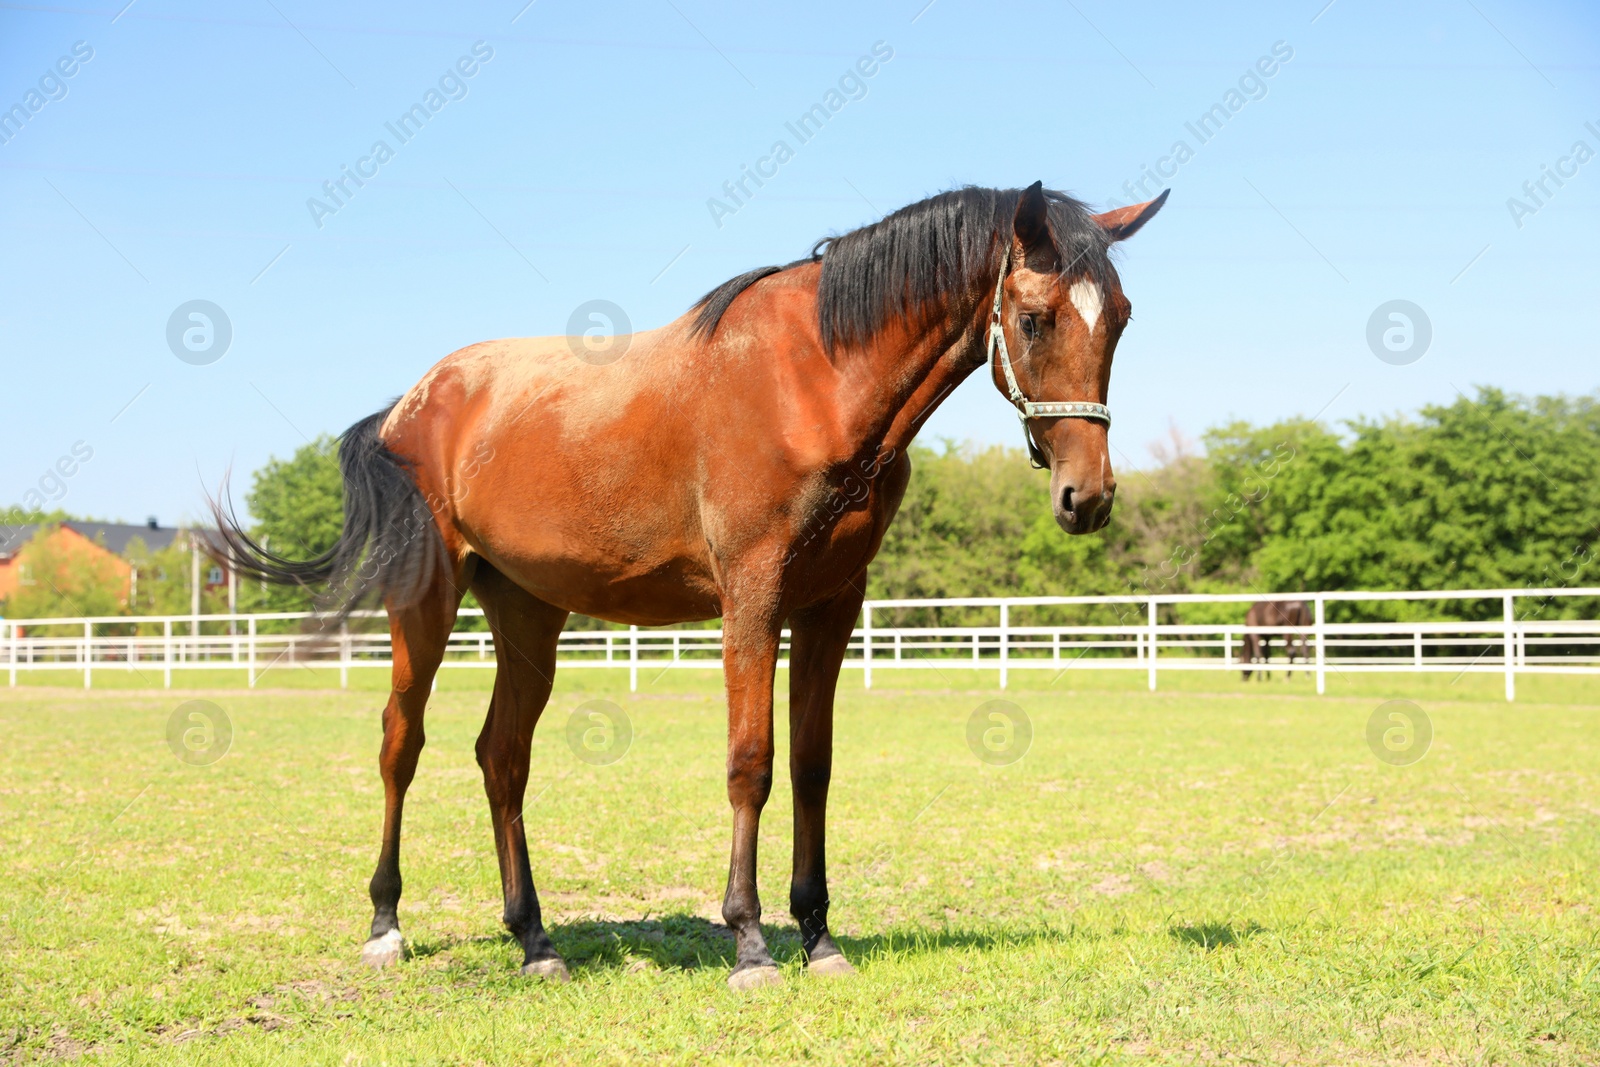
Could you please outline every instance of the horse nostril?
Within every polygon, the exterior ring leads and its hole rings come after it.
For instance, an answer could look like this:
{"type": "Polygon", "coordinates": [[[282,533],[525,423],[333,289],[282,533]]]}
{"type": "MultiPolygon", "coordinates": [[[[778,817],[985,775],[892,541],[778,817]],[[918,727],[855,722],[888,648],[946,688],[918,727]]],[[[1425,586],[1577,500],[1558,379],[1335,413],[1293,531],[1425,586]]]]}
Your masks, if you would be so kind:
{"type": "Polygon", "coordinates": [[[1071,514],[1074,510],[1074,501],[1075,489],[1070,486],[1063,488],[1061,499],[1061,509],[1063,513],[1071,514]]]}

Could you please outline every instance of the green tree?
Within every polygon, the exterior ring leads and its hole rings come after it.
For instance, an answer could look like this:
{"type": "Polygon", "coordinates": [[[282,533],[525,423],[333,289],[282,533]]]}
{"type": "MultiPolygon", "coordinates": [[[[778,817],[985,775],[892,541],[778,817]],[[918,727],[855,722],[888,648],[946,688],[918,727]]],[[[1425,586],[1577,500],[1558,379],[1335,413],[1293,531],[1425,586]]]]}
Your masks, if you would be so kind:
{"type": "MultiPolygon", "coordinates": [[[[308,558],[330,549],[337,540],[342,527],[342,480],[336,457],[337,440],[325,434],[298,449],[289,460],[272,459],[255,473],[245,502],[256,522],[251,534],[273,552],[293,558],[308,558]]],[[[312,609],[315,591],[253,582],[242,582],[240,592],[240,610],[269,611],[299,611],[312,609]]]]}
{"type": "MultiPolygon", "coordinates": [[[[1262,582],[1274,589],[1424,589],[1529,587],[1574,584],[1562,561],[1583,558],[1593,573],[1591,547],[1600,528],[1600,485],[1593,473],[1600,464],[1600,410],[1592,398],[1515,399],[1496,389],[1481,389],[1476,400],[1461,396],[1453,405],[1425,407],[1416,421],[1399,418],[1349,423],[1353,438],[1340,449],[1318,448],[1312,461],[1291,468],[1268,510],[1268,532],[1255,556],[1262,582]]],[[[1495,618],[1499,604],[1453,605],[1467,617],[1495,618]]],[[[1419,604],[1389,610],[1412,614],[1437,611],[1438,606],[1419,604]]]]}
{"type": "Polygon", "coordinates": [[[6,604],[6,615],[15,618],[37,618],[120,615],[125,610],[126,577],[114,558],[86,547],[69,534],[61,534],[55,526],[41,527],[18,555],[19,585],[6,604]]]}
{"type": "Polygon", "coordinates": [[[0,509],[0,536],[19,526],[32,525],[55,524],[69,520],[73,517],[63,511],[58,510],[47,512],[27,509],[19,505],[10,505],[0,509]]]}
{"type": "Polygon", "coordinates": [[[1258,583],[1254,557],[1270,534],[1278,530],[1274,521],[1299,505],[1280,508],[1286,493],[1294,495],[1302,484],[1323,480],[1342,460],[1342,446],[1338,437],[1318,423],[1297,419],[1262,427],[1239,421],[1207,431],[1204,437],[1208,467],[1214,478],[1208,511],[1202,522],[1206,536],[1203,573],[1238,588],[1258,583]]]}
{"type": "MultiPolygon", "coordinates": [[[[1035,515],[1049,513],[1047,482],[1042,472],[1032,471],[1025,460],[1018,464],[1010,450],[994,447],[980,450],[945,442],[941,451],[919,446],[911,449],[912,477],[898,514],[886,534],[880,554],[870,568],[868,593],[871,598],[955,597],[995,588],[1017,589],[1019,595],[1036,590],[1040,577],[1023,566],[1023,546],[1035,515]]],[[[970,612],[942,610],[936,613],[941,622],[965,618],[970,612]]],[[[906,622],[932,621],[914,613],[907,613],[906,622]]]]}
{"type": "MultiPolygon", "coordinates": [[[[164,549],[153,551],[141,537],[133,537],[122,554],[134,569],[134,577],[130,584],[129,613],[139,615],[179,615],[189,613],[192,607],[193,565],[187,537],[181,535],[164,549]]],[[[226,613],[228,600],[224,590],[204,590],[203,573],[212,565],[210,558],[202,556],[202,614],[226,613]]]]}

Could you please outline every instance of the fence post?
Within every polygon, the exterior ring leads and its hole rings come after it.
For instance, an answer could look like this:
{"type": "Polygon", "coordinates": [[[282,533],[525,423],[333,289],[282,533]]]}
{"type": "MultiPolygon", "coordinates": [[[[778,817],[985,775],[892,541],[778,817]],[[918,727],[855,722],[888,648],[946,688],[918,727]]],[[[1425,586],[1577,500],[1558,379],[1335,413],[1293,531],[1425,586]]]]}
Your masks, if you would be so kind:
{"type": "Polygon", "coordinates": [[[1320,597],[1314,597],[1314,615],[1316,651],[1316,687],[1318,695],[1325,694],[1326,661],[1325,622],[1325,601],[1320,597]]]}
{"type": "Polygon", "coordinates": [[[864,688],[872,689],[872,608],[870,603],[863,602],[863,652],[864,674],[864,688]]]}
{"type": "Polygon", "coordinates": [[[255,689],[257,678],[257,619],[252,615],[248,621],[248,688],[255,689]]]}
{"type": "Polygon", "coordinates": [[[83,656],[84,678],[84,689],[91,688],[92,623],[85,620],[84,625],[83,656]]]}
{"type": "Polygon", "coordinates": [[[1008,684],[1008,643],[1009,605],[1002,603],[1000,607],[999,646],[999,685],[1002,690],[1006,689],[1008,684]]]}
{"type": "Polygon", "coordinates": [[[637,625],[630,625],[629,650],[630,670],[629,674],[630,684],[630,692],[638,692],[638,629],[637,625]]]}
{"type": "Polygon", "coordinates": [[[1515,701],[1515,668],[1516,664],[1515,647],[1516,637],[1514,607],[1514,594],[1507,593],[1503,598],[1505,629],[1505,695],[1508,702],[1515,701]]]}
{"type": "Polygon", "coordinates": [[[1148,687],[1150,691],[1155,691],[1157,687],[1157,668],[1156,664],[1158,604],[1153,596],[1148,602],[1147,662],[1148,666],[1148,687]]]}

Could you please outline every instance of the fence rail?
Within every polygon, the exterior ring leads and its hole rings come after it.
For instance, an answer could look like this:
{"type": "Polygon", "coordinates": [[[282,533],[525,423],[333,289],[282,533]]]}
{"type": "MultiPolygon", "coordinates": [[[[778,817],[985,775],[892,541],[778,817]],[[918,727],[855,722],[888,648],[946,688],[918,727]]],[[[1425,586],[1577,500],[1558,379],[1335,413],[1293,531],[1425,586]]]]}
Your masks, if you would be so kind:
{"type": "MultiPolygon", "coordinates": [[[[1517,674],[1600,674],[1600,619],[1551,619],[1580,598],[1600,598],[1600,588],[1100,597],[970,598],[868,601],[851,639],[845,667],[861,670],[868,689],[877,671],[971,667],[996,670],[1001,689],[1016,670],[1120,669],[1145,671],[1153,691],[1160,671],[1298,669],[1314,673],[1319,694],[1326,691],[1326,673],[1397,672],[1504,673],[1506,698],[1514,701],[1517,674]],[[1441,618],[1329,623],[1328,606],[1409,601],[1486,603],[1498,617],[1477,622],[1441,618]],[[1245,605],[1261,600],[1309,602],[1314,613],[1312,626],[1292,627],[1181,621],[1185,606],[1245,605]],[[897,612],[937,610],[993,613],[994,625],[881,625],[897,612]],[[1118,621],[1107,624],[1045,622],[1033,616],[1096,609],[1114,610],[1118,621]],[[1245,663],[1241,652],[1246,634],[1264,635],[1274,648],[1268,662],[1245,663]]],[[[392,665],[389,633],[363,631],[382,612],[361,612],[334,628],[309,613],[0,620],[0,661],[13,687],[24,674],[43,671],[81,672],[86,689],[98,672],[160,672],[168,688],[175,670],[244,670],[251,688],[268,672],[299,666],[337,667],[346,686],[350,668],[392,665]]],[[[561,668],[627,669],[636,690],[640,671],[721,667],[721,629],[636,628],[565,631],[557,649],[561,668]]],[[[486,630],[457,630],[449,637],[445,669],[489,668],[495,665],[493,638],[486,630]]],[[[786,657],[790,632],[784,630],[779,654],[786,657]]],[[[482,616],[481,610],[462,610],[463,620],[482,616]]]]}

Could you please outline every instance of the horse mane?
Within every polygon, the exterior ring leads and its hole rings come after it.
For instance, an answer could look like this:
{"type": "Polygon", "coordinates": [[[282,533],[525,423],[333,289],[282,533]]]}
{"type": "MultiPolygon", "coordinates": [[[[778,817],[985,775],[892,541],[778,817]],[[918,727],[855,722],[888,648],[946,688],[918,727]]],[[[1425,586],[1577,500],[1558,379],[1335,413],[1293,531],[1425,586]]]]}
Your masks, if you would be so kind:
{"type": "MultiPolygon", "coordinates": [[[[824,347],[831,355],[838,347],[863,344],[890,322],[902,318],[925,318],[947,292],[972,295],[984,292],[1012,238],[1016,206],[1024,190],[965,187],[940,193],[900,209],[877,222],[818,242],[808,257],[784,266],[769,266],[743,273],[719,285],[695,303],[691,336],[711,337],[731,303],[746,289],[770,275],[821,259],[822,268],[818,300],[819,324],[824,347]]],[[[1064,192],[1045,190],[1049,234],[1063,275],[1087,273],[1105,290],[1110,269],[1111,239],[1082,203],[1064,192]]],[[[946,314],[958,314],[961,302],[954,302],[946,314]]]]}

